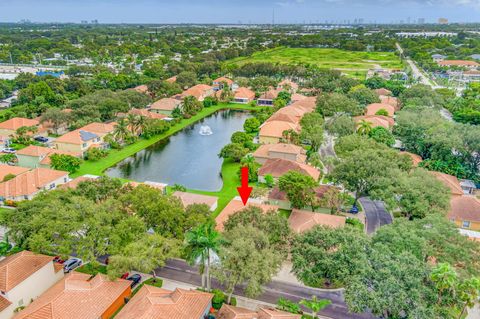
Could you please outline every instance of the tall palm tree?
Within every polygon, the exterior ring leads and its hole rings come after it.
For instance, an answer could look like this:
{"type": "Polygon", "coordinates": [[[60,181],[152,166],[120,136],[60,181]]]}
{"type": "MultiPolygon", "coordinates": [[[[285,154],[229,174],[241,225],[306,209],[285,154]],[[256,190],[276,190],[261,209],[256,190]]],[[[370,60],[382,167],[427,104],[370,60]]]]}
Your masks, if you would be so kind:
{"type": "Polygon", "coordinates": [[[372,125],[370,122],[363,120],[361,120],[358,125],[357,129],[357,133],[358,133],[361,135],[368,135],[372,129],[372,125]]]}
{"type": "Polygon", "coordinates": [[[143,116],[138,116],[136,120],[136,126],[139,133],[140,131],[140,134],[144,131],[147,125],[147,117],[143,116]]]}
{"type": "Polygon", "coordinates": [[[209,292],[211,288],[210,272],[210,268],[212,256],[217,253],[220,245],[220,234],[215,229],[213,223],[206,223],[208,224],[203,224],[196,228],[186,233],[185,238],[185,250],[187,261],[191,264],[200,264],[199,270],[202,277],[202,288],[205,288],[205,280],[206,282],[206,288],[209,292]]]}
{"type": "Polygon", "coordinates": [[[331,301],[327,299],[317,299],[317,297],[313,295],[311,300],[302,300],[301,299],[300,304],[311,310],[312,316],[313,319],[317,318],[318,312],[323,309],[327,306],[331,304],[331,301]]]}
{"type": "Polygon", "coordinates": [[[138,127],[137,126],[138,117],[134,114],[129,113],[127,116],[127,121],[129,125],[131,132],[131,133],[135,135],[137,131],[138,127]]]}
{"type": "Polygon", "coordinates": [[[129,130],[128,123],[125,119],[121,119],[114,128],[113,135],[115,139],[117,142],[121,142],[127,140],[130,135],[131,134],[129,130]]]}

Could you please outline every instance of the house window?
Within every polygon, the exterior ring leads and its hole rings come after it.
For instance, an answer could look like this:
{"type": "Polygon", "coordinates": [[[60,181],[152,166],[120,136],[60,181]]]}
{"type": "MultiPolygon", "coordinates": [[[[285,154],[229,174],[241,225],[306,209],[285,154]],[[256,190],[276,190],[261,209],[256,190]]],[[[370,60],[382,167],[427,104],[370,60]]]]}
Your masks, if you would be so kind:
{"type": "Polygon", "coordinates": [[[65,177],[64,179],[64,183],[67,183],[68,179],[68,178],[65,177]]]}
{"type": "Polygon", "coordinates": [[[87,147],[87,143],[83,143],[82,147],[84,148],[87,147]]]}
{"type": "Polygon", "coordinates": [[[470,221],[463,221],[462,227],[465,228],[470,228],[470,221]]]}
{"type": "Polygon", "coordinates": [[[50,184],[49,189],[51,189],[55,188],[55,183],[51,183],[53,184],[50,184]]]}
{"type": "Polygon", "coordinates": [[[24,303],[23,299],[20,299],[18,302],[18,306],[20,307],[24,305],[24,303]]]}

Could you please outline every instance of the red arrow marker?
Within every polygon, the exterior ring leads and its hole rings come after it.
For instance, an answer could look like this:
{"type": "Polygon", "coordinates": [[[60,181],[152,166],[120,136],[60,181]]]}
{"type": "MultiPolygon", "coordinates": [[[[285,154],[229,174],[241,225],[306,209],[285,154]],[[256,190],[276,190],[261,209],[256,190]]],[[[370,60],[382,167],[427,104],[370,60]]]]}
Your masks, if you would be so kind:
{"type": "Polygon", "coordinates": [[[238,192],[241,198],[244,205],[246,205],[249,197],[253,188],[248,186],[248,167],[242,167],[241,170],[241,187],[237,187],[238,192]]]}

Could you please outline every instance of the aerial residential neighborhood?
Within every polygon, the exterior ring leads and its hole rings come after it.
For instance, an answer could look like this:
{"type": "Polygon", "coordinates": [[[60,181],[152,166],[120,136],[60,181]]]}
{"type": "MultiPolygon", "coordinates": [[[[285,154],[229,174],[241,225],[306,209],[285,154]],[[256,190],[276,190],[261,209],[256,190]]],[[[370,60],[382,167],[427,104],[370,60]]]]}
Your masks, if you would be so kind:
{"type": "Polygon", "coordinates": [[[480,319],[480,37],[479,6],[473,1],[272,1],[230,1],[214,3],[203,1],[86,1],[21,0],[0,2],[0,319],[480,319]]]}

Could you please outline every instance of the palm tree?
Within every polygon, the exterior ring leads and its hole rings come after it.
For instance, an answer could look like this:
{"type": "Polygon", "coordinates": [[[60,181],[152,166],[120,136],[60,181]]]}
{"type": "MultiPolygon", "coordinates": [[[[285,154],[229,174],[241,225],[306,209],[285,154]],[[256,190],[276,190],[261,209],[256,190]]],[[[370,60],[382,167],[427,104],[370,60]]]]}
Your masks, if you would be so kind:
{"type": "Polygon", "coordinates": [[[361,135],[368,135],[372,129],[372,125],[370,122],[363,120],[361,120],[358,125],[357,129],[357,133],[358,133],[361,135]]]}
{"type": "Polygon", "coordinates": [[[209,292],[211,288],[210,273],[210,267],[212,255],[213,254],[217,253],[220,245],[220,235],[214,228],[213,223],[206,223],[208,224],[203,224],[196,228],[186,233],[185,238],[186,246],[185,253],[186,251],[187,261],[191,264],[200,264],[200,273],[202,277],[202,288],[205,288],[205,280],[206,282],[206,288],[209,292]]]}
{"type": "Polygon", "coordinates": [[[327,306],[331,304],[331,301],[327,299],[317,299],[317,297],[313,295],[311,300],[302,300],[301,299],[300,304],[311,310],[313,319],[317,318],[318,312],[323,309],[327,306]]]}
{"type": "Polygon", "coordinates": [[[138,116],[136,122],[136,126],[139,133],[140,131],[140,134],[144,131],[147,125],[147,118],[144,116],[138,116]]]}
{"type": "Polygon", "coordinates": [[[131,134],[128,127],[128,123],[125,119],[121,119],[117,124],[114,129],[113,134],[114,137],[117,142],[121,141],[125,141],[130,135],[131,134]]]}
{"type": "Polygon", "coordinates": [[[138,127],[137,126],[138,117],[134,114],[129,113],[127,116],[127,121],[130,127],[131,132],[134,136],[137,131],[138,127]]]}

